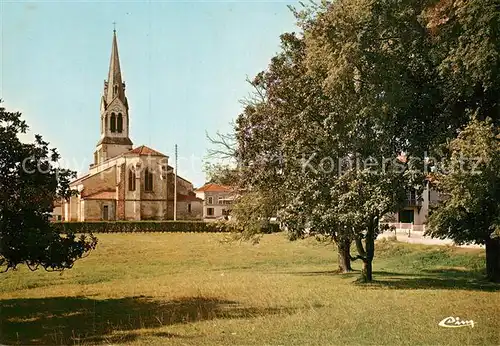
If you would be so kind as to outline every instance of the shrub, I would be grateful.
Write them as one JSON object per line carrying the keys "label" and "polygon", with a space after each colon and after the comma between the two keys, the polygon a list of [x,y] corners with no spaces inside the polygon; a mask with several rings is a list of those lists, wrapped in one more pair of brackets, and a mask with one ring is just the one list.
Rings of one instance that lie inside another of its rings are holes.
{"label": "shrub", "polygon": [[116,233],[120,232],[124,233],[143,232],[193,232],[197,233],[204,232],[229,232],[233,231],[223,223],[196,221],[94,221],[87,222],[54,222],[53,226],[57,231],[65,233]]}

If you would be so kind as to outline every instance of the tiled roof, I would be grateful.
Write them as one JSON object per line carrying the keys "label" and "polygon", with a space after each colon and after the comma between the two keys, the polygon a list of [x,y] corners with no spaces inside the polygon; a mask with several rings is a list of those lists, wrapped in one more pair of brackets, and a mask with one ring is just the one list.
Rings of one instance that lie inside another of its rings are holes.
{"label": "tiled roof", "polygon": [[112,200],[116,199],[116,191],[112,190],[105,190],[97,192],[89,195],[86,195],[83,190],[81,195],[83,199],[108,200]]}
{"label": "tiled roof", "polygon": [[124,154],[125,155],[142,155],[161,156],[167,156],[163,154],[146,146],[142,145]]}
{"label": "tiled roof", "polygon": [[231,187],[217,184],[213,183],[209,183],[195,190],[197,192],[228,192],[232,191]]}

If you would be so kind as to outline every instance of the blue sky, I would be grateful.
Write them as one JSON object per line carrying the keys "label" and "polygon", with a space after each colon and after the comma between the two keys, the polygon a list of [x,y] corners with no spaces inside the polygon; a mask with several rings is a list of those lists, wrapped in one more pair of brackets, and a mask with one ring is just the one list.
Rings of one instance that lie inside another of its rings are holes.
{"label": "blue sky", "polygon": [[179,145],[179,172],[198,186],[204,183],[203,164],[210,144],[204,133],[215,134],[216,130],[230,131],[229,123],[243,110],[240,101],[251,91],[245,80],[266,67],[271,58],[279,49],[279,34],[289,31],[297,31],[294,17],[286,6],[294,1],[260,2],[254,1],[238,2],[126,1],[104,2],[89,1],[71,2],[50,1],[26,2],[0,0],[1,40],[0,69],[0,95],[7,110],[20,110],[31,129],[29,140],[37,132],[59,150],[67,166],[82,173],[86,171],[92,159],[95,146],[99,138],[99,103],[104,80],[107,76],[112,38],[112,22],[116,21],[120,60],[130,106],[131,138],[135,146],[144,144],[164,153],[174,160],[174,143]]}

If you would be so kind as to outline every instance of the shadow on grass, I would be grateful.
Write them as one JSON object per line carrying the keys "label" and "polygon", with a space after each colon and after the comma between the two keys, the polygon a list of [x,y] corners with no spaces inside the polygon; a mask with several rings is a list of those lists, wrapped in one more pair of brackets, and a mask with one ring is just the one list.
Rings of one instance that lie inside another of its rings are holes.
{"label": "shadow on grass", "polygon": [[100,300],[81,297],[56,297],[52,298],[28,299],[17,299],[1,300],[0,305],[0,344],[45,344],[105,343],[110,344],[133,342],[139,335],[150,335],[167,338],[181,338],[185,336],[163,332],[155,332],[147,331],[140,333],[137,329],[149,329],[176,324],[223,318],[247,318],[269,314],[290,313],[289,309],[277,309],[251,308],[243,307],[237,302],[212,298],[192,297],[171,301],[160,301],[145,297],[132,297]]}
{"label": "shadow on grass", "polygon": [[379,287],[393,289],[455,289],[464,290],[487,291],[493,292],[500,291],[500,285],[488,282],[482,276],[480,272],[476,271],[466,271],[450,269],[437,269],[433,270],[423,270],[414,274],[405,274],[386,272],[374,272],[373,275],[375,281],[366,287],[375,288]]}
{"label": "shadow on grass", "polygon": [[[373,271],[374,282],[367,284],[361,283],[356,280],[355,283],[368,288],[412,289],[455,289],[485,291],[500,291],[500,285],[491,283],[483,279],[481,273],[476,271],[472,271],[448,269],[434,269],[428,270],[417,271],[414,273],[403,273],[383,271]],[[331,271],[319,271],[289,272],[288,274],[303,276],[335,276],[342,279],[349,279],[353,278],[357,279],[362,275],[360,271],[356,270],[349,273],[342,273]]]}
{"label": "shadow on grass", "polygon": [[[361,270],[353,270],[347,273],[342,273],[337,270],[330,270],[326,271],[312,271],[290,272],[286,273],[301,276],[337,276],[341,278],[350,278],[357,277],[361,275]],[[399,273],[395,273],[380,271],[374,272],[373,276],[378,275],[382,275],[401,276],[399,277],[408,276],[416,276],[413,274]]]}

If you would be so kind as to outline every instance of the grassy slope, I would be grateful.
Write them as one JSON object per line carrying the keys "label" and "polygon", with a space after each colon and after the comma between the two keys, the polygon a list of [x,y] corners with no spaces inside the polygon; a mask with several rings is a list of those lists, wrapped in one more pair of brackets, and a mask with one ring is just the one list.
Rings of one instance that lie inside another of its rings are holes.
{"label": "grassy slope", "polygon": [[[63,273],[30,272],[24,269],[2,275],[0,287],[0,343],[86,344],[90,343],[183,344],[271,344],[276,345],[337,344],[500,344],[500,287],[479,282],[477,270],[483,267],[483,254],[481,250],[454,249],[382,242],[378,243],[375,264],[375,284],[358,286],[354,282],[358,274],[338,276],[330,272],[336,268],[333,246],[308,240],[289,243],[282,234],[266,235],[259,245],[220,242],[224,236],[219,234],[136,234],[114,235],[100,235],[98,249],[70,270]],[[476,321],[476,327],[452,329],[438,327],[438,322],[449,315]]]}

